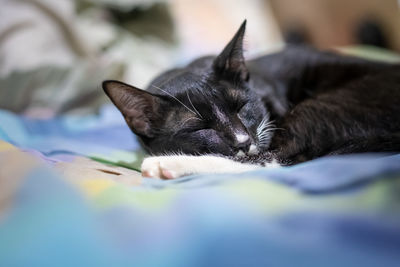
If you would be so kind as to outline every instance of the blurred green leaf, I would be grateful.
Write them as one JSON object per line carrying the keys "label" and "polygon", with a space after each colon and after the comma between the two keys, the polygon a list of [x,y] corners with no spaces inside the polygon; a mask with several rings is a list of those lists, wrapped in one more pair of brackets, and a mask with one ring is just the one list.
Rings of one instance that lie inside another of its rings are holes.
{"label": "blurred green leaf", "polygon": [[49,108],[57,113],[66,112],[76,109],[87,110],[89,111],[97,108],[107,100],[100,86],[103,80],[111,77],[117,79],[121,79],[123,72],[123,66],[119,64],[113,64],[99,68],[99,64],[82,61],[74,65],[74,67],[65,67],[47,66],[27,71],[15,71],[4,77],[0,77],[0,108],[10,110],[19,113],[34,108]]}

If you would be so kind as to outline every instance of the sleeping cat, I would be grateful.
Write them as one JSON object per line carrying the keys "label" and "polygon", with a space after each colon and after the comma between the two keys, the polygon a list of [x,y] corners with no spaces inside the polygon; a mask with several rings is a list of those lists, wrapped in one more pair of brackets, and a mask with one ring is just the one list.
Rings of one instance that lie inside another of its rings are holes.
{"label": "sleeping cat", "polygon": [[170,70],[155,78],[145,91],[117,81],[104,81],[103,89],[123,115],[129,127],[138,137],[143,147],[152,155],[165,155],[145,159],[142,165],[142,176],[170,179],[189,174],[211,172],[241,172],[266,166],[291,165],[327,155],[368,152],[400,152],[400,65],[375,62],[312,49],[300,46],[289,46],[280,52],[245,61],[243,55],[243,41],[246,22],[245,20],[235,35],[218,56],[207,56],[195,60],[185,67]]}

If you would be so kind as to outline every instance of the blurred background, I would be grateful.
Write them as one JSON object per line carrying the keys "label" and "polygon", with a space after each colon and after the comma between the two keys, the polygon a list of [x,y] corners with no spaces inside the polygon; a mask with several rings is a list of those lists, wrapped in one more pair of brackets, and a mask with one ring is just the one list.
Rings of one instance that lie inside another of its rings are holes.
{"label": "blurred background", "polygon": [[109,103],[100,86],[102,79],[119,79],[143,89],[156,74],[171,67],[182,65],[199,56],[207,54],[217,54],[231,38],[243,20],[247,18],[246,57],[249,58],[281,48],[285,42],[304,43],[323,49],[327,49],[361,44],[374,45],[394,51],[400,51],[400,14],[399,1],[393,0],[204,0],[37,0],[0,0],[0,108],[36,118],[49,118],[62,113],[84,114],[96,112],[105,103]]}

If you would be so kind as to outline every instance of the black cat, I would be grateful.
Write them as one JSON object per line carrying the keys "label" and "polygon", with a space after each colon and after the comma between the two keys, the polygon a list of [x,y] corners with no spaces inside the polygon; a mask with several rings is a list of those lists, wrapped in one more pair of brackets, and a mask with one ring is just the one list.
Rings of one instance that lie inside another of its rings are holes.
{"label": "black cat", "polygon": [[389,152],[400,151],[400,65],[375,62],[328,52],[321,52],[305,46],[289,46],[282,51],[245,62],[242,47],[246,20],[220,55],[200,58],[182,68],[170,70],[156,78],[145,91],[117,81],[105,81],[102,88],[122,113],[131,129],[139,138],[144,148],[153,155],[184,154],[198,155],[217,154],[244,162],[264,164],[273,160],[285,165],[294,164],[326,155],[366,152]]}

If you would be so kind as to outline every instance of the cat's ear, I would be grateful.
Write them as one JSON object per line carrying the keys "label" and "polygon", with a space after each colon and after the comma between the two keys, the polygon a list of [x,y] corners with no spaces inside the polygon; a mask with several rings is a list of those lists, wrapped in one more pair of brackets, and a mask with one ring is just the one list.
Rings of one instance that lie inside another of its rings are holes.
{"label": "cat's ear", "polygon": [[245,65],[245,62],[243,54],[243,41],[246,25],[246,19],[240,27],[232,39],[214,61],[213,66],[215,72],[219,75],[225,75],[233,77],[240,77],[244,81],[248,81],[249,77],[249,73]]}
{"label": "cat's ear", "polygon": [[159,96],[153,95],[145,91],[118,81],[104,81],[102,85],[104,91],[115,105],[120,111],[124,117],[127,123],[133,132],[141,136],[149,137],[153,137],[153,122],[157,120],[160,116],[160,105],[163,100]]}

